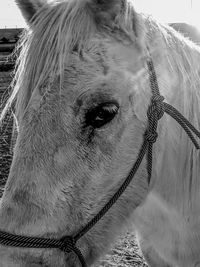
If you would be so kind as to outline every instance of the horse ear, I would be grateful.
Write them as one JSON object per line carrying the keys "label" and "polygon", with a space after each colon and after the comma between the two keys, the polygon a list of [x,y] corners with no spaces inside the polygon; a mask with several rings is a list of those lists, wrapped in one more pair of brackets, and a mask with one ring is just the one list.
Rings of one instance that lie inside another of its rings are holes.
{"label": "horse ear", "polygon": [[15,0],[16,3],[19,7],[23,16],[28,24],[31,24],[32,19],[39,9],[43,7],[46,3],[46,0]]}

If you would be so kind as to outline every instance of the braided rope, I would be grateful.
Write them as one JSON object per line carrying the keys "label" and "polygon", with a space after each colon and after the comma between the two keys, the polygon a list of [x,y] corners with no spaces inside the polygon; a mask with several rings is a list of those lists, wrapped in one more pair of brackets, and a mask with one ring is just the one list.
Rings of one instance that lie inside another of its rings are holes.
{"label": "braided rope", "polygon": [[144,140],[138,155],[137,159],[127,177],[118,190],[102,209],[98,213],[95,217],[94,217],[73,237],[69,236],[65,236],[60,239],[51,239],[36,237],[31,237],[11,234],[6,232],[0,231],[0,244],[4,245],[9,246],[32,248],[56,248],[61,250],[66,253],[74,252],[77,256],[82,266],[87,267],[83,256],[80,250],[76,246],[76,242],[94,226],[106,213],[114,204],[117,200],[123,193],[132,180],[138,169],[146,153],[147,155],[147,161],[148,183],[150,183],[151,175],[152,171],[153,151],[153,145],[156,141],[158,136],[157,131],[158,120],[163,116],[165,112],[173,118],[180,124],[198,150],[200,147],[197,142],[193,135],[194,134],[200,139],[200,132],[178,111],[172,106],[164,102],[164,97],[160,95],[159,90],[157,79],[155,71],[152,60],[148,60],[147,63],[149,74],[150,85],[152,92],[152,97],[150,105],[147,112],[148,122],[148,127],[144,135]]}
{"label": "braided rope", "polygon": [[196,149],[200,149],[200,147],[193,135],[192,132],[199,138],[200,138],[200,133],[179,111],[172,106],[164,102],[164,108],[165,112],[178,122],[182,127],[185,131],[193,143],[196,148]]}
{"label": "braided rope", "polygon": [[76,243],[73,237],[69,236],[65,236],[60,239],[46,238],[17,235],[2,231],[0,231],[0,244],[2,245],[15,247],[28,248],[38,248],[43,249],[47,248],[52,249],[52,248],[59,249],[64,252],[67,253],[74,252],[77,256],[83,267],[87,267],[83,256],[80,250],[76,247]]}

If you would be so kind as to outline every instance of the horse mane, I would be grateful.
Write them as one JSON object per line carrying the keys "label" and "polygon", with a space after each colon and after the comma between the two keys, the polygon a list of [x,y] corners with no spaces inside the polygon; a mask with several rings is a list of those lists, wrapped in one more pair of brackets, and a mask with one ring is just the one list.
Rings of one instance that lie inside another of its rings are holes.
{"label": "horse mane", "polygon": [[[152,49],[151,53],[157,66],[156,71],[158,77],[161,94],[165,97],[165,101],[170,103],[176,108],[198,129],[200,129],[200,53],[200,47],[188,39],[184,37],[179,33],[169,26],[160,24],[150,18],[146,18],[146,24],[149,30],[148,43]],[[194,204],[199,202],[195,199],[198,195],[200,183],[199,177],[200,169],[200,154],[186,134],[177,122],[166,114],[159,124],[159,138],[162,141],[155,145],[155,154],[158,158],[153,167],[155,172],[155,176],[152,180],[152,184],[156,184],[162,191],[164,197],[171,203],[179,203],[183,210],[186,206],[192,209]],[[165,79],[165,73],[167,73]]]}

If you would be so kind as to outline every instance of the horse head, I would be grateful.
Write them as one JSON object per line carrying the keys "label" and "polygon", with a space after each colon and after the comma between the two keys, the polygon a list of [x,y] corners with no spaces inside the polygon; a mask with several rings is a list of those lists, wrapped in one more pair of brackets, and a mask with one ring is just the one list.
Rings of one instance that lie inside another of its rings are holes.
{"label": "horse head", "polygon": [[[16,100],[16,115],[18,126],[18,133],[12,165],[1,203],[0,216],[0,229],[18,235],[59,238],[65,235],[73,236],[100,210],[115,192],[127,175],[136,159],[142,142],[147,123],[146,112],[150,101],[151,93],[146,65],[147,53],[145,45],[146,32],[143,21],[128,1],[122,0],[105,1],[101,0],[79,0],[50,3],[40,0],[15,0],[30,27],[21,40],[21,52],[18,60],[13,92],[8,104]],[[144,161],[130,186],[108,213],[87,233],[77,243],[88,265],[93,263],[106,252],[132,216],[133,212],[146,196],[148,187],[146,165]],[[2,246],[0,250],[1,266],[80,266],[77,257],[71,253],[67,255],[56,249],[43,249],[17,248]]]}

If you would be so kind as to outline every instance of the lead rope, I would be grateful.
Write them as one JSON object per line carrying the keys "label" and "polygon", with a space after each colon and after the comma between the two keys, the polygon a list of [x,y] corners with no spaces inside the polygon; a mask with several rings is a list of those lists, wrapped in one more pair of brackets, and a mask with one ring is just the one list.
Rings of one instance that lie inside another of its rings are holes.
{"label": "lead rope", "polygon": [[60,239],[51,239],[45,238],[24,236],[11,234],[6,232],[0,231],[0,244],[8,246],[20,247],[27,248],[56,248],[61,250],[66,253],[74,252],[77,256],[82,266],[83,267],[87,266],[83,256],[80,250],[76,247],[76,242],[94,226],[106,213],[114,204],[126,189],[132,180],[140,165],[146,153],[147,155],[147,161],[148,183],[150,183],[152,168],[153,152],[152,154],[153,145],[156,141],[158,136],[157,132],[157,128],[158,120],[163,116],[165,112],[173,118],[180,124],[187,134],[197,149],[200,148],[196,140],[193,135],[194,134],[200,139],[200,132],[182,115],[172,106],[164,102],[164,97],[160,95],[159,90],[158,84],[155,71],[152,60],[148,60],[147,65],[149,74],[151,90],[152,90],[152,97],[150,105],[147,112],[148,122],[148,127],[144,135],[144,140],[135,163],[124,182],[118,190],[103,208],[99,212],[96,216],[92,219],[73,237],[69,236],[65,236]]}

